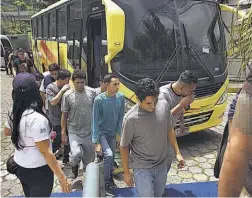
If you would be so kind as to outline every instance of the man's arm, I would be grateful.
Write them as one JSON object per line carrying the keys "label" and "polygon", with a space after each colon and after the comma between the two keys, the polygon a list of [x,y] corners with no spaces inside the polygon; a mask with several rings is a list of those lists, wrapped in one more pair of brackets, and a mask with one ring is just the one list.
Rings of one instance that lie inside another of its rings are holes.
{"label": "man's arm", "polygon": [[173,128],[170,128],[168,132],[168,139],[172,147],[173,148],[176,155],[179,154],[180,154],[180,152],[177,142],[176,136]]}
{"label": "man's arm", "polygon": [[43,101],[43,106],[45,106],[45,91],[46,91],[44,87],[44,78],[41,83],[40,89],[39,89],[41,97]]}
{"label": "man's arm", "polygon": [[[63,91],[60,91],[57,95],[50,100],[51,99],[48,99],[49,101],[52,106],[56,106],[61,100],[62,97],[64,93]],[[47,96],[48,98],[48,95]]]}
{"label": "man's arm", "polygon": [[92,142],[95,144],[99,144],[99,126],[100,110],[100,99],[97,97],[94,102],[93,110],[92,115],[92,126],[93,124],[92,131]]}
{"label": "man's arm", "polygon": [[62,112],[61,121],[61,130],[62,142],[63,144],[67,144],[67,133],[66,135],[67,123],[68,113],[66,112]]}
{"label": "man's arm", "polygon": [[67,134],[66,136],[67,125],[68,113],[70,109],[70,105],[67,99],[66,93],[62,98],[61,109],[62,114],[61,119],[61,131],[62,139],[62,143],[65,144],[67,143]]}
{"label": "man's arm", "polygon": [[117,132],[120,137],[121,137],[122,125],[123,119],[125,112],[125,99],[123,95],[121,99],[122,101],[122,105],[120,111],[119,117],[117,125]]}
{"label": "man's arm", "polygon": [[124,173],[124,179],[125,183],[129,186],[133,186],[133,181],[132,176],[129,170],[129,164],[128,166],[129,158],[129,145],[133,138],[135,129],[134,130],[133,123],[126,119],[123,120],[122,129],[122,135],[120,145],[120,150],[122,162]]}
{"label": "man's arm", "polygon": [[69,88],[68,86],[64,86],[58,93],[55,97],[55,94],[52,89],[51,86],[48,86],[46,89],[46,96],[48,99],[48,100],[52,106],[55,106],[61,101],[62,97],[64,94]]}
{"label": "man's arm", "polygon": [[242,90],[237,102],[236,109],[232,123],[228,142],[224,157],[222,166],[220,174],[218,189],[218,196],[223,197],[239,197],[244,184],[248,169],[249,160],[251,159],[252,155],[252,124],[251,120],[252,116],[252,96],[248,94],[243,91]]}
{"label": "man's arm", "polygon": [[16,76],[17,70],[17,63],[16,65],[14,60],[12,70],[13,76]]}

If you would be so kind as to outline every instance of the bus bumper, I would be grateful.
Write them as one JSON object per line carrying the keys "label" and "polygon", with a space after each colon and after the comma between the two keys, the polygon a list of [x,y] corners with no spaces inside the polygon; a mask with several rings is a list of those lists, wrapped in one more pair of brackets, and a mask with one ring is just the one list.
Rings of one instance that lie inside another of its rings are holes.
{"label": "bus bumper", "polygon": [[175,132],[177,137],[182,136],[188,135],[190,133],[196,132],[211,128],[216,126],[220,124],[223,120],[228,101],[227,99],[223,104],[219,105],[216,105],[212,108],[210,108],[200,112],[201,113],[190,114],[189,116],[185,116],[184,125],[185,123],[185,129],[184,133],[181,133],[178,126],[175,128]]}

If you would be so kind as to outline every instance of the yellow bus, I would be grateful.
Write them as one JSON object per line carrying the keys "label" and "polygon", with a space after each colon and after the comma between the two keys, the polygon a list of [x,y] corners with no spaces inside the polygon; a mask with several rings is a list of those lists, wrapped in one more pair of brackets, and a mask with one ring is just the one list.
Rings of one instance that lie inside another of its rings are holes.
{"label": "yellow bus", "polygon": [[[193,71],[200,80],[195,92],[196,98],[188,110],[184,112],[186,131],[183,135],[213,127],[221,123],[227,104],[227,96],[228,76],[226,50],[226,44],[220,6],[215,0],[202,1],[197,0],[100,0],[61,0],[32,16],[31,20],[32,28],[32,47],[36,66],[42,72],[47,70],[49,64],[57,63],[72,72],[76,68],[84,69],[87,73],[87,84],[92,87],[97,87],[98,78],[104,73],[113,72],[119,76],[121,82],[120,91],[125,95],[128,108],[137,102],[134,92],[135,81],[145,77],[151,77],[161,86],[170,82],[176,81],[181,73],[187,69]],[[176,130],[176,135],[181,136],[178,124]]]}

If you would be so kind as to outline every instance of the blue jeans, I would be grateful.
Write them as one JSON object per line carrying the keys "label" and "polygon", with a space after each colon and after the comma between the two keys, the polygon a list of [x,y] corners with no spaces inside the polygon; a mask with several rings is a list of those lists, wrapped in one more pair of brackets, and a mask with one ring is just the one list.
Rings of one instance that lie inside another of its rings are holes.
{"label": "blue jeans", "polygon": [[108,138],[104,136],[100,136],[100,143],[102,147],[102,150],[104,154],[104,174],[105,184],[108,184],[112,175],[113,167],[114,158],[114,154],[116,150],[116,137],[112,138]]}
{"label": "blue jeans", "polygon": [[138,197],[161,197],[165,191],[165,187],[167,178],[167,163],[163,163],[153,168],[133,169],[134,175],[134,180],[136,187],[138,195]]}

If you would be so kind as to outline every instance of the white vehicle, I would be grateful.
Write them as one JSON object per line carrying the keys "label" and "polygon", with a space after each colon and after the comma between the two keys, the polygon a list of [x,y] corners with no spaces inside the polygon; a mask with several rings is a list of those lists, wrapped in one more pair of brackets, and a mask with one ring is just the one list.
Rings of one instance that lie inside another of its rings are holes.
{"label": "white vehicle", "polygon": [[12,53],[13,47],[12,49],[12,45],[9,38],[8,37],[4,35],[0,35],[1,43],[0,41],[1,49],[1,68],[5,68],[8,60],[7,59],[8,51],[11,51]]}

